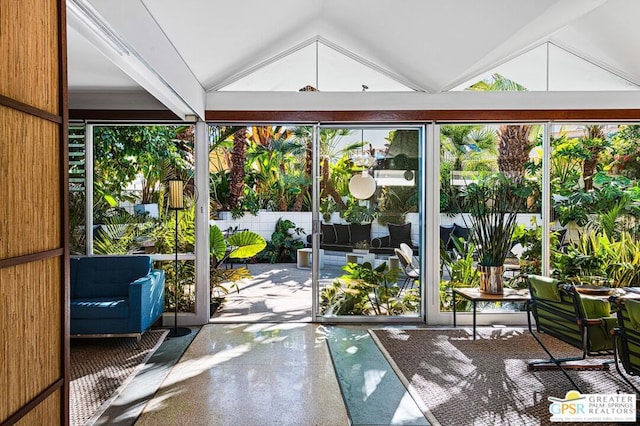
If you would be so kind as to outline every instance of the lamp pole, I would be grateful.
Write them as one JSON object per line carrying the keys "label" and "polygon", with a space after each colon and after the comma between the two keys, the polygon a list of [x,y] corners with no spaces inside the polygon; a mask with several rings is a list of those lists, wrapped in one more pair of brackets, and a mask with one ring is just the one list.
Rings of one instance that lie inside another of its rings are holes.
{"label": "lamp pole", "polygon": [[178,327],[178,289],[179,285],[178,262],[178,210],[184,209],[184,184],[183,180],[173,179],[169,181],[169,191],[168,206],[170,210],[174,210],[175,214],[175,232],[174,247],[175,251],[174,272],[175,276],[174,297],[174,328],[169,333],[169,337],[176,337],[185,336],[191,333],[191,329],[182,327]]}

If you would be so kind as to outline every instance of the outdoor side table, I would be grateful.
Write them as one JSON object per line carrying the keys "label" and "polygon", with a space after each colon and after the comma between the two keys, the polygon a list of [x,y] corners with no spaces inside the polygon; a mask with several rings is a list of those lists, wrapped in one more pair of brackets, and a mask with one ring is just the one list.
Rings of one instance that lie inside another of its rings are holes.
{"label": "outdoor side table", "polygon": [[[312,257],[312,248],[303,248],[297,250],[296,259],[297,257],[296,265],[298,269],[311,269],[313,260]],[[324,249],[318,249],[318,264],[320,269],[324,268]]]}
{"label": "outdoor side table", "polygon": [[453,302],[453,326],[456,327],[456,316],[457,312],[456,307],[456,297],[457,295],[472,302],[473,310],[473,340],[476,340],[476,318],[477,302],[503,302],[501,301],[527,302],[530,298],[529,289],[523,289],[518,290],[505,288],[502,294],[481,293],[478,288],[452,288]]}
{"label": "outdoor side table", "polygon": [[373,267],[375,260],[375,254],[369,253],[358,253],[352,252],[345,255],[345,265],[349,263],[353,263],[362,264],[369,262]]}

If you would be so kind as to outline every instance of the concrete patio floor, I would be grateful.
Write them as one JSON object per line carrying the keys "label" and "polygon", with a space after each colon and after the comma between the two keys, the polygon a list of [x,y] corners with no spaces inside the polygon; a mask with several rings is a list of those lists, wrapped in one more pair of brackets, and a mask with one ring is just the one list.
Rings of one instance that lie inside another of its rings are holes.
{"label": "concrete patio floor", "polygon": [[[297,269],[295,263],[280,263],[274,264],[259,263],[246,265],[254,278],[242,280],[239,284],[240,291],[230,293],[222,307],[211,318],[210,323],[265,322],[281,323],[286,322],[311,322],[312,314],[312,298],[311,269]],[[330,283],[335,277],[341,276],[343,272],[340,266],[325,265],[320,272],[321,287],[323,279]]]}

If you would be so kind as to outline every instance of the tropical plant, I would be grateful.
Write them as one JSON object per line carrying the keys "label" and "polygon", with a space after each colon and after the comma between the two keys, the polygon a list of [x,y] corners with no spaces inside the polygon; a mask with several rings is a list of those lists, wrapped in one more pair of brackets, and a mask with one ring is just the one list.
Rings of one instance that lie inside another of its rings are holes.
{"label": "tropical plant", "polygon": [[613,154],[613,161],[608,165],[614,172],[622,174],[632,179],[640,179],[640,125],[627,125],[621,127],[620,131],[613,137],[612,144]]}
{"label": "tropical plant", "polygon": [[246,142],[247,136],[247,131],[246,127],[239,127],[233,134],[233,147],[231,153],[231,157],[229,191],[229,207],[232,209],[237,208],[244,193],[245,184],[244,180],[245,172],[244,173],[247,144]]}
{"label": "tropical plant", "polygon": [[286,211],[292,206],[301,192],[301,188],[308,188],[311,183],[310,177],[305,175],[303,170],[300,170],[298,162],[300,157],[304,156],[306,148],[296,140],[272,139],[266,145],[256,144],[250,145],[246,156],[247,166],[245,182],[257,196],[261,208],[276,211]]}
{"label": "tropical plant", "polygon": [[158,184],[174,171],[187,168],[186,158],[188,158],[187,152],[191,151],[190,145],[192,141],[179,140],[178,135],[185,135],[185,126],[101,126],[94,129],[95,175],[95,181],[104,193],[110,194],[117,199],[122,199],[128,183],[133,182],[138,176],[142,176],[143,180],[142,203],[158,202],[157,195]]}
{"label": "tropical plant", "polygon": [[329,197],[325,197],[320,200],[319,209],[324,221],[327,223],[331,221],[332,214],[336,211],[337,204],[335,202],[333,198]]}
{"label": "tropical plant", "polygon": [[595,174],[599,159],[600,153],[611,145],[610,141],[606,136],[604,132],[604,127],[600,125],[586,125],[584,128],[585,135],[581,140],[582,145],[585,152],[583,164],[583,177],[585,189],[588,190],[593,188],[593,182],[591,177]]}
{"label": "tropical plant", "polygon": [[568,139],[566,134],[562,134],[559,138],[552,138],[551,143],[553,150],[551,156],[551,185],[552,193],[567,196],[575,192],[580,185],[582,162],[582,151],[577,138]]}
{"label": "tropical plant", "polygon": [[485,126],[473,125],[443,125],[441,128],[441,154],[446,160],[451,162],[455,170],[475,170],[479,169],[488,170],[493,170],[497,154],[496,145],[497,134],[493,128]]}
{"label": "tropical plant", "polygon": [[[258,234],[254,232],[246,230],[231,234],[227,239],[217,225],[211,225],[209,230],[210,240],[210,296],[212,300],[222,298],[228,294],[232,288],[239,292],[238,282],[245,278],[251,278],[250,272],[247,267],[231,268],[222,268],[221,266],[227,259],[246,259],[254,257],[262,251],[266,246],[265,240]],[[226,283],[231,283],[227,287]]]}
{"label": "tropical plant", "polygon": [[522,179],[512,179],[499,173],[467,185],[462,192],[461,197],[465,198],[471,217],[471,225],[470,240],[476,247],[478,264],[484,266],[502,266],[511,249],[512,237],[517,226],[517,214],[525,209],[527,198],[532,194],[532,188]]}
{"label": "tropical plant", "polygon": [[340,211],[346,207],[341,196],[348,194],[348,182],[352,175],[352,164],[349,158],[350,154],[361,147],[364,141],[349,144],[342,146],[342,138],[351,134],[351,130],[345,129],[324,128],[320,132],[319,144],[320,156],[320,194],[321,198],[331,197],[334,201]]}
{"label": "tropical plant", "polygon": [[417,312],[419,304],[419,297],[417,289],[409,289],[402,293],[397,284],[401,272],[399,268],[388,269],[386,262],[375,268],[368,262],[361,264],[350,263],[343,267],[347,273],[321,290],[321,307],[324,315],[399,315],[411,312]]}
{"label": "tropical plant", "polygon": [[354,199],[350,198],[347,203],[347,207],[345,211],[340,212],[340,216],[348,223],[359,224],[371,222],[375,219],[376,215],[375,209],[366,205],[361,205],[359,200]]}
{"label": "tropical plant", "polygon": [[[451,240],[454,245],[454,250],[447,250],[443,241],[441,239],[440,246],[441,272],[440,283],[440,301],[442,310],[451,310],[453,302],[452,287],[478,287],[480,280],[480,275],[476,267],[475,254],[475,246],[462,238],[454,238]],[[456,299],[456,308],[462,311],[468,310],[469,305],[469,301],[463,298]],[[449,282],[443,279],[445,272],[448,274]]]}
{"label": "tropical plant", "polygon": [[[516,125],[509,124],[505,125],[501,125],[498,130],[498,166],[501,173],[514,178],[521,178],[525,176],[526,165],[529,161],[529,155],[531,150],[535,145],[535,138],[530,136],[534,126],[528,125]],[[492,76],[471,86],[469,89],[479,91],[525,91],[528,89],[514,81],[510,80],[499,74],[493,74]]]}
{"label": "tropical plant", "polygon": [[587,230],[581,234],[579,240],[569,245],[566,253],[561,253],[557,256],[554,266],[554,275],[565,280],[577,282],[589,281],[593,277],[602,277],[612,285],[620,287],[640,285],[640,243],[627,232],[622,232],[618,239],[609,238],[606,234],[596,232],[592,230]]}
{"label": "tropical plant", "polygon": [[393,224],[401,224],[405,223],[407,213],[412,212],[417,212],[418,208],[418,187],[417,186],[388,186],[383,188],[377,201],[377,220],[380,225]]}
{"label": "tropical plant", "polygon": [[86,254],[86,240],[85,217],[85,194],[84,190],[70,190],[69,195],[69,234],[70,236],[69,247],[71,255],[79,255]]}
{"label": "tropical plant", "polygon": [[299,238],[304,232],[303,228],[298,227],[291,220],[279,218],[276,223],[274,232],[272,233],[271,238],[267,243],[266,249],[261,253],[259,257],[266,260],[270,263],[282,263],[293,262],[296,260],[297,250],[304,247],[303,241]]}
{"label": "tropical plant", "polygon": [[[313,136],[312,132],[314,128],[307,126],[292,128],[292,134],[304,148],[305,153],[304,156],[305,160],[303,170],[304,171],[303,176],[310,180],[313,174],[313,151],[312,146]],[[302,211],[306,196],[311,196],[310,191],[311,186],[309,181],[309,183],[300,187],[300,191],[296,197],[295,201],[290,211]]]}
{"label": "tropical plant", "polygon": [[560,196],[555,197],[553,201],[553,206],[556,220],[558,220],[562,226],[566,226],[570,222],[575,222],[577,226],[583,227],[589,221],[588,214],[591,210],[590,207],[594,200],[593,194],[588,192],[581,191],[577,191],[566,197]]}

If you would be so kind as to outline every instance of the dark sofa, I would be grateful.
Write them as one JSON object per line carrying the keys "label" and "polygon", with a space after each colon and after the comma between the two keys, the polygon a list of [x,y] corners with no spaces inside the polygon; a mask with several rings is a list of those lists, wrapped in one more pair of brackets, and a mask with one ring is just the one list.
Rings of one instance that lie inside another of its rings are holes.
{"label": "dark sofa", "polygon": [[164,304],[164,271],[152,269],[152,262],[150,256],[92,256],[88,257],[75,257],[70,259],[70,335],[103,335],[107,334],[130,335],[138,338],[162,315]]}
{"label": "dark sofa", "polygon": [[[389,235],[377,238],[371,238],[371,224],[323,224],[321,226],[320,248],[325,250],[334,251],[350,252],[354,249],[357,242],[366,242],[369,246],[369,251],[375,254],[394,255],[394,249],[399,248],[401,243],[405,243],[412,247],[417,255],[417,247],[415,247],[411,239],[411,223],[400,225],[388,224]],[[310,234],[307,238],[307,247],[311,247],[312,237]]]}

